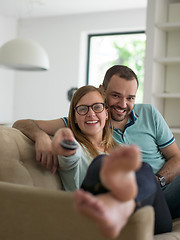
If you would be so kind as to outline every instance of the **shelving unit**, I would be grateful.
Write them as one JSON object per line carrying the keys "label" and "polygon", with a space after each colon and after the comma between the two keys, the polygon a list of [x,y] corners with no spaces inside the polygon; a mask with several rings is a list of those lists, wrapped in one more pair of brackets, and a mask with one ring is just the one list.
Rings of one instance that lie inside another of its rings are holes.
{"label": "shelving unit", "polygon": [[164,23],[158,23],[157,22],[156,27],[164,31],[168,31],[166,32],[171,31],[179,31],[180,29],[180,22],[166,22]]}
{"label": "shelving unit", "polygon": [[147,46],[145,68],[145,93],[150,89],[150,90],[144,101],[152,104],[157,107],[162,114],[173,133],[176,139],[177,144],[180,147],[180,76],[180,0],[148,0],[147,25]]}

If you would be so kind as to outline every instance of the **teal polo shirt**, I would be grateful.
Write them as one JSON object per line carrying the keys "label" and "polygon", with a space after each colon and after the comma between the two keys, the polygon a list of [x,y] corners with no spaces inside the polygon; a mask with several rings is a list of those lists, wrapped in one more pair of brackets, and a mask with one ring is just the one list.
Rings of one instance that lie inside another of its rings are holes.
{"label": "teal polo shirt", "polygon": [[116,141],[120,144],[135,144],[139,146],[142,152],[142,160],[148,163],[152,166],[154,174],[162,168],[165,163],[165,159],[162,154],[160,150],[165,147],[169,146],[171,144],[175,141],[174,137],[167,124],[162,116],[156,108],[149,104],[135,104],[133,111],[131,113],[128,121],[123,132],[119,129],[113,128],[113,136]]}

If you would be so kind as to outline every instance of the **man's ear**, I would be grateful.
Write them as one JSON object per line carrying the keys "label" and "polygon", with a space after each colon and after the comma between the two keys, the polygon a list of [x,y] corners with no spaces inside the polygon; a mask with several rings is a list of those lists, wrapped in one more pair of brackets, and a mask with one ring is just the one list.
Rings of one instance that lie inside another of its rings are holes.
{"label": "man's ear", "polygon": [[99,87],[100,89],[104,90],[104,88],[102,84],[100,84]]}

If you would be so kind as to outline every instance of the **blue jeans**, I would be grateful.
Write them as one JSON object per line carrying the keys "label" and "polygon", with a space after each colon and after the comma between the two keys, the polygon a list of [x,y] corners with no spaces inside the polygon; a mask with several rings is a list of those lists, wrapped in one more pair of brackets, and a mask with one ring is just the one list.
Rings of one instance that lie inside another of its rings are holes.
{"label": "blue jeans", "polygon": [[[156,179],[151,167],[146,163],[143,162],[141,167],[136,173],[136,179],[138,187],[138,193],[135,200],[138,205],[137,209],[145,206],[150,205],[154,208],[155,216],[155,221],[154,230],[155,234],[165,233],[166,232],[170,232],[172,228],[172,219],[166,202],[159,184]],[[105,193],[109,191],[101,184],[99,173],[100,171],[102,162],[105,155],[99,155],[92,161],[87,171],[87,173],[83,182],[81,188],[95,195]]]}
{"label": "blue jeans", "polygon": [[163,193],[164,195],[170,211],[173,219],[176,218],[180,217],[180,173],[174,180],[163,188],[162,187]]}

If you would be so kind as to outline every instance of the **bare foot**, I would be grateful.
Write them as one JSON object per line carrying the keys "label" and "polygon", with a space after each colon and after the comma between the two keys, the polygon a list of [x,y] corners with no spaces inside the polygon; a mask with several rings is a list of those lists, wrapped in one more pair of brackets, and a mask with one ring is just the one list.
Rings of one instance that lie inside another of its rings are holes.
{"label": "bare foot", "polygon": [[139,169],[141,165],[141,153],[138,147],[137,147],[133,145],[123,145],[112,151],[112,153],[104,158],[100,173],[100,176],[102,184],[113,194],[121,201],[127,201],[136,197],[138,189],[137,190],[137,185],[135,175],[135,171]]}
{"label": "bare foot", "polygon": [[127,222],[129,218],[129,217],[133,212],[135,207],[135,203],[134,200],[132,200],[125,202],[121,202],[117,199],[110,193],[101,194],[101,195],[94,196],[91,194],[82,190],[77,190],[74,194],[74,204],[76,211],[82,215],[87,217],[95,221],[98,228],[102,235],[109,238],[114,238],[118,236],[120,232]]}

